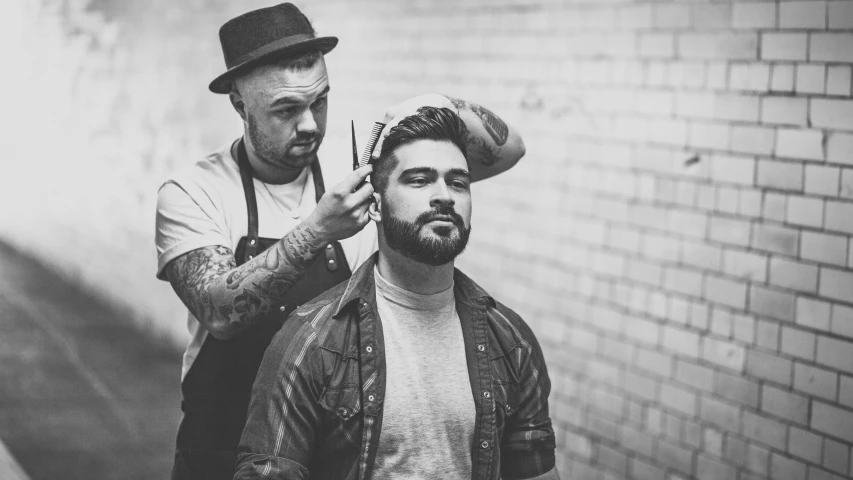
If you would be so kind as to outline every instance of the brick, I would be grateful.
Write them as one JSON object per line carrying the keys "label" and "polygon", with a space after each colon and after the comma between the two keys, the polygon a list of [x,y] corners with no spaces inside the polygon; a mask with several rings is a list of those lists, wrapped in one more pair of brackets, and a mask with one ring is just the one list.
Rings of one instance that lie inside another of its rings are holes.
{"label": "brick", "polygon": [[705,452],[718,457],[722,457],[723,453],[723,434],[720,432],[711,428],[705,428],[704,433],[704,448]]}
{"label": "brick", "polygon": [[846,475],[850,459],[849,452],[850,448],[848,445],[837,442],[830,439],[826,439],[824,445],[823,466],[828,469]]}
{"label": "brick", "polygon": [[775,143],[775,129],[766,127],[742,125],[733,125],[731,133],[731,147],[732,151],[746,153],[766,155],[772,155]]}
{"label": "brick", "polygon": [[752,247],[760,250],[796,256],[799,249],[799,231],[795,229],[786,227],[767,224],[755,224],[753,228],[752,243]]}
{"label": "brick", "polygon": [[839,190],[840,170],[836,167],[829,167],[821,165],[805,164],[805,192],[807,193],[830,196],[838,196]]}
{"label": "brick", "polygon": [[702,358],[711,363],[739,372],[743,370],[745,362],[745,349],[741,346],[731,341],[720,340],[710,337],[705,337],[703,343],[703,351]]}
{"label": "brick", "polygon": [[723,254],[723,271],[730,275],[749,280],[764,282],[767,277],[767,265],[768,261],[767,256],[759,253],[751,252],[745,252],[737,250],[725,250]]}
{"label": "brick", "polygon": [[853,5],[847,0],[828,1],[829,15],[828,13],[829,29],[853,29]]}
{"label": "brick", "polygon": [[825,2],[806,1],[780,2],[779,19],[779,24],[780,28],[809,29],[826,29],[826,6]]}
{"label": "brick", "polygon": [[775,3],[758,2],[742,3],[737,2],[732,5],[732,26],[737,29],[771,28],[775,28],[777,15],[776,10],[777,7]]}
{"label": "brick", "polygon": [[686,265],[708,270],[717,271],[721,271],[722,248],[705,243],[696,243],[688,241],[684,241],[681,245],[681,249],[680,261]]}
{"label": "brick", "polygon": [[782,352],[788,355],[808,360],[813,360],[815,355],[815,334],[795,328],[782,326],[782,333],[781,348]]}
{"label": "brick", "polygon": [[792,425],[789,431],[789,438],[787,451],[792,455],[809,461],[817,464],[821,464],[822,442],[822,437]]}
{"label": "brick", "polygon": [[699,415],[701,419],[719,427],[725,430],[737,431],[739,424],[740,413],[738,407],[729,403],[716,400],[709,397],[700,397],[700,403],[701,405]]}
{"label": "brick", "polygon": [[853,169],[841,169],[840,193],[839,197],[848,198],[853,198]]}
{"label": "brick", "polygon": [[694,123],[689,126],[688,133],[688,146],[695,147],[720,150],[727,150],[729,147],[729,126],[724,124]]}
{"label": "brick", "polygon": [[842,405],[848,407],[853,408],[853,377],[848,377],[842,375],[840,379],[839,396],[838,402]]}
{"label": "brick", "polygon": [[853,308],[842,305],[836,304],[832,306],[831,325],[830,331],[835,334],[853,339]]}
{"label": "brick", "polygon": [[826,69],[823,65],[801,64],[797,66],[795,88],[796,92],[808,94],[823,94],[825,90]]}
{"label": "brick", "polygon": [[[665,478],[666,474],[665,470],[637,458],[631,458],[630,463],[630,470],[631,474],[630,478],[638,480],[659,480]],[[591,479],[595,477],[587,477]]]}
{"label": "brick", "polygon": [[673,233],[695,238],[704,238],[706,233],[708,221],[707,214],[684,210],[671,210],[669,214],[668,229]]}
{"label": "brick", "polygon": [[689,476],[692,474],[693,464],[693,451],[687,449],[665,441],[659,442],[655,453],[654,458],[660,464],[673,468],[679,472]]}
{"label": "brick", "polygon": [[741,190],[739,194],[738,209],[738,213],[744,216],[755,217],[760,217],[762,204],[762,190]]}
{"label": "brick", "polygon": [[672,374],[673,366],[673,358],[669,355],[664,354],[642,348],[637,349],[636,365],[640,368],[660,376],[668,377]]}
{"label": "brick", "polygon": [[664,272],[664,284],[665,288],[685,294],[697,297],[702,296],[702,275],[696,271],[677,268],[667,268]]}
{"label": "brick", "polygon": [[729,77],[729,88],[732,90],[740,90],[765,93],[768,90],[770,78],[770,66],[766,64],[748,63],[734,63],[730,66]]}
{"label": "brick", "polygon": [[624,29],[644,29],[653,26],[652,15],[652,10],[651,5],[626,5],[621,8],[616,10],[617,20],[617,25]]}
{"label": "brick", "polygon": [[823,221],[824,199],[807,197],[792,195],[788,197],[786,219],[788,223],[819,228],[823,226]]}
{"label": "brick", "polygon": [[838,476],[816,467],[809,467],[809,473],[808,480],[849,480],[849,477],[844,477]]}
{"label": "brick", "polygon": [[686,28],[691,26],[691,19],[689,7],[684,5],[655,5],[653,8],[653,24],[655,27],[669,29]]}
{"label": "brick", "polygon": [[766,220],[773,220],[779,222],[784,222],[787,214],[787,195],[770,191],[764,193],[761,217]]}
{"label": "brick", "polygon": [[782,422],[755,414],[749,411],[743,411],[742,431],[743,435],[761,444],[769,446],[783,451],[787,442],[786,429],[786,425]]}
{"label": "brick", "polygon": [[[709,34],[688,33],[678,36],[678,50],[680,57],[687,59],[730,59],[734,60],[743,59],[756,59],[758,54],[758,36],[754,33],[719,33]],[[723,79],[725,79],[724,71],[719,73],[723,73]]]}
{"label": "brick", "polygon": [[726,4],[693,4],[693,27],[698,30],[707,29],[727,29],[731,24],[732,10],[730,5]]}
{"label": "brick", "polygon": [[823,301],[806,297],[799,297],[796,302],[796,324],[806,326],[820,330],[829,331],[831,313],[831,304]]}
{"label": "brick", "polygon": [[705,284],[705,296],[708,301],[742,310],[746,308],[746,298],[747,284],[744,282],[735,281],[721,277],[711,276],[707,276]]}
{"label": "brick", "polygon": [[726,213],[731,215],[735,215],[738,213],[739,201],[739,191],[735,188],[723,185],[716,187],[716,193],[715,210],[720,213]]}
{"label": "brick", "polygon": [[849,373],[853,373],[853,342],[835,339],[830,337],[818,336],[818,348],[817,361],[823,365],[835,368]]}
{"label": "brick", "polygon": [[786,420],[796,422],[804,425],[808,425],[809,405],[808,397],[791,393],[769,385],[762,386],[761,405],[762,410],[775,415]]}
{"label": "brick", "polygon": [[628,466],[628,457],[623,453],[611,448],[606,445],[599,443],[596,449],[596,463],[607,468],[623,477],[626,475]]}
{"label": "brick", "polygon": [[759,97],[733,94],[716,94],[714,102],[714,116],[716,119],[725,120],[751,122],[756,122],[759,117]]}
{"label": "brick", "polygon": [[746,456],[747,464],[744,466],[749,470],[758,473],[759,475],[766,476],[768,472],[770,453],[768,449],[752,444],[747,444],[747,458]]}
{"label": "brick", "polygon": [[714,155],[710,157],[711,166],[710,171],[712,180],[719,182],[731,183],[743,185],[751,185],[754,183],[755,169],[755,160],[748,157],[740,157],[720,155]]}
{"label": "brick", "polygon": [[790,385],[792,381],[792,376],[793,362],[787,359],[753,350],[746,351],[746,372],[750,375],[760,379],[772,381],[784,385]]}
{"label": "brick", "polygon": [[809,59],[811,61],[844,62],[848,63],[853,62],[853,33],[813,33],[810,38]]}
{"label": "brick", "polygon": [[767,289],[753,284],[750,287],[749,311],[757,314],[784,321],[793,321],[795,311],[794,304],[795,294]]}
{"label": "brick", "polygon": [[824,226],[826,230],[836,231],[846,233],[853,233],[853,207],[853,203],[827,200],[825,208],[825,213]]}
{"label": "brick", "polygon": [[627,391],[630,391],[633,397],[638,397],[647,401],[656,402],[657,398],[658,382],[629,371],[625,373],[625,380],[624,385]]}
{"label": "brick", "polygon": [[663,333],[662,346],[666,349],[684,355],[688,357],[695,358],[699,356],[699,348],[700,338],[696,333],[678,328],[674,326],[665,325],[663,328]]}
{"label": "brick", "polygon": [[800,159],[824,161],[823,140],[824,136],[822,131],[818,130],[804,130],[780,129],[777,131],[775,152],[777,156]]}
{"label": "brick", "polygon": [[804,98],[769,96],[762,98],[761,119],[762,123],[769,124],[783,125],[806,126],[808,119],[808,100]]}
{"label": "brick", "polygon": [[656,33],[652,34],[642,34],[639,38],[639,51],[641,56],[645,58],[673,58],[675,54],[675,38],[673,34],[669,33],[667,34]]}
{"label": "brick", "polygon": [[853,444],[853,411],[838,408],[834,406],[818,401],[813,401],[810,423],[812,429],[844,440]]}
{"label": "brick", "polygon": [[727,310],[719,308],[713,308],[711,316],[709,332],[717,335],[716,338],[722,338],[727,339],[732,337],[732,314]]}
{"label": "brick", "polygon": [[807,35],[804,33],[769,33],[765,32],[761,34],[761,58],[764,60],[782,60],[805,61],[807,57]]}
{"label": "brick", "polygon": [[722,397],[742,405],[747,405],[756,408],[758,407],[759,393],[758,383],[741,377],[738,375],[731,375],[721,371],[714,374],[714,379],[713,392]]}
{"label": "brick", "polygon": [[711,240],[730,245],[743,246],[748,246],[750,243],[750,222],[737,219],[720,217],[710,217],[709,236]]}
{"label": "brick", "polygon": [[788,458],[774,452],[771,454],[770,477],[775,480],[801,480],[806,477],[807,465],[797,460]]}
{"label": "brick", "polygon": [[853,297],[850,292],[853,292],[853,274],[852,272],[824,267],[820,271],[820,295],[826,297],[842,301],[850,302]]}
{"label": "brick", "polygon": [[837,163],[853,165],[853,135],[845,133],[835,132],[828,133],[827,148],[827,161],[833,163]]}
{"label": "brick", "polygon": [[689,361],[679,358],[676,359],[675,376],[676,380],[692,387],[702,390],[712,390],[714,383],[715,371],[705,366],[695,364]]}
{"label": "brick", "polygon": [[793,64],[774,64],[772,68],[771,81],[771,91],[778,92],[793,92],[794,88],[794,74],[795,72]]}
{"label": "brick", "polygon": [[[840,66],[834,65],[827,67],[826,90],[826,95],[835,95],[849,97],[851,94],[851,67],[844,65]],[[848,4],[852,6],[853,8],[853,4]]]}
{"label": "brick", "polygon": [[847,130],[853,130],[853,100],[827,99],[814,98],[810,100],[810,118],[814,127]]}
{"label": "brick", "polygon": [[804,169],[802,163],[783,162],[772,160],[759,160],[758,165],[758,174],[756,184],[765,187],[775,188],[780,190],[803,191]]}
{"label": "brick", "polygon": [[756,331],[757,331],[755,318],[751,315],[741,314],[734,315],[732,320],[733,338],[740,342],[748,344],[754,344]]}

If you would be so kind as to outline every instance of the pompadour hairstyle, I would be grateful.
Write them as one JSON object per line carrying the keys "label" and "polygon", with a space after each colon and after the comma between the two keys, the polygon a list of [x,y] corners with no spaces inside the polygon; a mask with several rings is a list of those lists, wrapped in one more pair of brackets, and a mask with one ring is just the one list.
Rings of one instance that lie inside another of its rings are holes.
{"label": "pompadour hairstyle", "polygon": [[397,159],[394,154],[399,147],[420,140],[448,141],[454,144],[468,161],[466,144],[468,135],[467,127],[461,118],[451,109],[425,106],[418,109],[417,113],[404,118],[392,128],[385,139],[379,157],[370,160],[374,167],[371,177],[371,181],[376,192],[383,193],[388,185],[390,173],[397,166]]}

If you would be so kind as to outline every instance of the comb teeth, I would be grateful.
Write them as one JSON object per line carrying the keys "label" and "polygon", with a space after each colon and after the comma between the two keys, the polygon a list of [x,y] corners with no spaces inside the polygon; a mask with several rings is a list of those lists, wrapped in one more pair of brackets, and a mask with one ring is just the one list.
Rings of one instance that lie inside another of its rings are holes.
{"label": "comb teeth", "polygon": [[359,163],[360,167],[368,164],[370,160],[381,133],[386,124],[379,122],[375,122],[366,145],[365,144],[365,149]]}

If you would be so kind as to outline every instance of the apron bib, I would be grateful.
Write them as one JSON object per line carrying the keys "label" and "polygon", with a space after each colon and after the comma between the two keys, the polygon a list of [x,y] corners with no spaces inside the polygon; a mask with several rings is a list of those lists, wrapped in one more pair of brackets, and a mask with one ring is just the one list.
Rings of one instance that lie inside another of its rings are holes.
{"label": "apron bib", "polygon": [[[299,306],[350,277],[351,272],[340,243],[336,241],[326,247],[304,275],[271,310],[262,320],[232,339],[220,340],[208,335],[182,383],[183,400],[181,406],[184,415],[178,430],[175,462],[172,473],[172,480],[231,480],[234,472],[237,448],[245,422],[252,386],[265,351],[289,314]],[[258,237],[258,222],[257,207],[252,173],[242,138],[238,145],[238,161],[248,212],[248,234],[240,239],[235,254],[236,262],[241,265],[280,240]],[[317,203],[325,191],[319,161],[315,160],[311,165]]]}

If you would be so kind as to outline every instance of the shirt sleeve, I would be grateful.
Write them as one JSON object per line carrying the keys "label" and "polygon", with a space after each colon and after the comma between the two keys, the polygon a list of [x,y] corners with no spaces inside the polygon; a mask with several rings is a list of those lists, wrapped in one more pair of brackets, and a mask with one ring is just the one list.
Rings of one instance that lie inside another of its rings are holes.
{"label": "shirt sleeve", "polygon": [[[555,475],[555,437],[549,413],[548,399],[551,389],[551,385],[541,348],[533,333],[525,323],[519,319],[516,326],[521,332],[528,354],[520,370],[518,389],[518,407],[515,413],[507,418],[501,443],[501,473],[503,478],[511,480],[536,478],[552,471]],[[542,478],[553,478],[547,475]]]}
{"label": "shirt sleeve", "polygon": [[158,256],[157,279],[166,280],[164,269],[169,262],[183,254],[202,247],[216,245],[231,247],[231,241],[225,230],[222,214],[218,213],[207,198],[195,200],[186,189],[177,183],[169,181],[162,186],[158,193],[155,240]]}
{"label": "shirt sleeve", "polygon": [[307,321],[291,316],[276,335],[264,356],[254,384],[246,422],[238,450],[235,480],[266,479],[302,479],[309,478],[308,466],[313,453],[316,431],[321,420],[321,408],[318,401],[319,393],[315,376],[319,374],[317,333]]}

